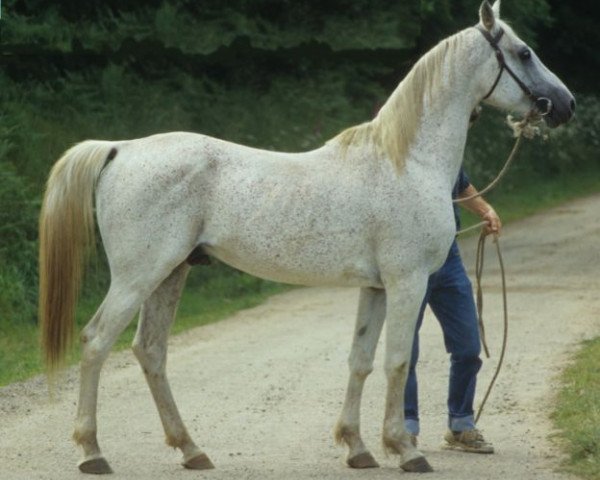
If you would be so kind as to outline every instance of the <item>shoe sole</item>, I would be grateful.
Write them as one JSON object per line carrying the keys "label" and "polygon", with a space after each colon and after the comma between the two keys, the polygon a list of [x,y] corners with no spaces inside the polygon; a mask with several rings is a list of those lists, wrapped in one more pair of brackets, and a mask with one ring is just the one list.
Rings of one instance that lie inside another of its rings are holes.
{"label": "shoe sole", "polygon": [[462,444],[453,444],[446,442],[441,445],[441,448],[445,450],[462,451],[467,453],[490,454],[495,453],[493,448],[484,449],[480,448],[472,447]]}

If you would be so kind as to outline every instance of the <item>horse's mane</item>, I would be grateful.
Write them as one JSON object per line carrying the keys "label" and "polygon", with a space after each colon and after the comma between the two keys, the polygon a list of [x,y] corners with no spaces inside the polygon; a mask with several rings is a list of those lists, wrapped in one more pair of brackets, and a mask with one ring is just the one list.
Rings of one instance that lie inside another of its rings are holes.
{"label": "horse's mane", "polygon": [[[399,172],[403,169],[409,148],[416,134],[422,117],[425,100],[433,95],[435,89],[441,85],[445,78],[453,72],[453,64],[452,60],[462,35],[458,33],[442,41],[422,57],[409,72],[389,98],[372,121],[357,125],[344,130],[327,143],[338,143],[345,151],[351,146],[358,146],[370,143],[374,144],[379,152],[390,159]],[[443,68],[447,62],[448,68]]]}

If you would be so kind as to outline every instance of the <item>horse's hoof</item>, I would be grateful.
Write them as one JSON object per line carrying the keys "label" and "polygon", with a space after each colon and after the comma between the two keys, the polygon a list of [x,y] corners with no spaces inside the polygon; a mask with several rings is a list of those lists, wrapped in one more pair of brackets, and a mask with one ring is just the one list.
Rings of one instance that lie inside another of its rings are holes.
{"label": "horse's hoof", "polygon": [[78,466],[80,471],[84,473],[93,474],[109,474],[114,473],[107,461],[102,457],[89,460],[82,461]]}
{"label": "horse's hoof", "polygon": [[371,468],[378,468],[379,464],[378,463],[369,452],[364,452],[346,460],[349,467],[358,469]]}
{"label": "horse's hoof", "polygon": [[201,470],[213,469],[215,468],[213,464],[209,458],[206,454],[202,453],[184,462],[183,465],[186,469]]}
{"label": "horse's hoof", "polygon": [[408,472],[425,473],[429,472],[433,472],[433,469],[423,455],[419,457],[415,458],[406,462],[400,466],[404,471]]}

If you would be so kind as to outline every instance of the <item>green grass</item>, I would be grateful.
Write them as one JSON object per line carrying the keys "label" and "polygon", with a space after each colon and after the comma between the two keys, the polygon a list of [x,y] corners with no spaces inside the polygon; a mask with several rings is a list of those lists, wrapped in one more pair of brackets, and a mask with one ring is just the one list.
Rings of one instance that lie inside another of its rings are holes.
{"label": "green grass", "polygon": [[575,355],[573,363],[563,372],[561,379],[562,386],[552,418],[560,433],[557,437],[568,454],[568,458],[563,465],[563,469],[587,479],[600,479],[600,337],[595,340],[584,342],[582,349]]}
{"label": "green grass", "polygon": [[[225,272],[223,266],[211,267],[199,266],[194,269],[211,269],[215,276],[202,285],[198,285],[198,281],[192,272],[189,284],[185,288],[181,299],[177,317],[171,331],[173,335],[189,329],[221,320],[242,309],[250,308],[259,304],[271,295],[284,291],[291,287],[257,279],[244,274]],[[39,333],[36,325],[21,325],[5,326],[0,334],[0,386],[25,379],[44,371],[39,344]],[[103,294],[99,290],[94,294],[85,296],[78,306],[77,319],[78,324],[83,325],[91,316],[101,302]],[[117,341],[115,349],[121,350],[130,346],[134,336],[137,323],[135,319]],[[67,365],[79,362],[80,352],[77,343],[67,357]]]}
{"label": "green grass", "polygon": [[4,326],[0,332],[0,369],[0,386],[5,385],[11,382],[24,379],[42,371],[38,345],[39,333],[36,325],[32,324],[26,325],[12,325]]}

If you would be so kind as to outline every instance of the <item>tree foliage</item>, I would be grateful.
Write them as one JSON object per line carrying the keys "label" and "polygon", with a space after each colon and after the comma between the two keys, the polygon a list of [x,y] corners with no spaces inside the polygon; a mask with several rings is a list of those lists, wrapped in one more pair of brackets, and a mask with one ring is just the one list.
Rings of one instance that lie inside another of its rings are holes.
{"label": "tree foliage", "polygon": [[[18,49],[27,49],[30,53],[55,51],[73,53],[84,51],[108,54],[118,52],[127,44],[149,42],[163,50],[171,48],[187,54],[210,54],[241,39],[247,39],[252,48],[268,50],[297,47],[304,44],[321,43],[334,50],[379,49],[412,50],[418,45],[429,43],[476,22],[479,0],[413,0],[405,2],[388,2],[384,0],[333,0],[326,2],[318,0],[234,0],[226,2],[211,0],[199,2],[194,0],[132,1],[79,1],[17,0],[6,6],[3,44]],[[550,24],[551,18],[547,0],[529,0],[517,2],[507,2],[503,10],[525,38],[534,39],[536,27]]]}
{"label": "tree foliage", "polygon": [[231,1],[206,1],[200,2],[187,0],[122,2],[113,1],[61,2],[23,0],[14,4],[14,9],[8,12],[10,19],[5,28],[5,42],[9,45],[27,45],[32,49],[55,50],[63,52],[74,52],[82,49],[106,54],[119,51],[127,44],[133,42],[151,42],[163,49],[172,48],[186,54],[210,54],[241,39],[247,39],[252,48],[263,49],[291,48],[302,44],[314,42],[326,44],[334,50],[373,48],[408,48],[414,45],[419,32],[418,10],[408,2],[389,3],[383,0],[369,1],[333,0],[329,2],[281,0]]}

